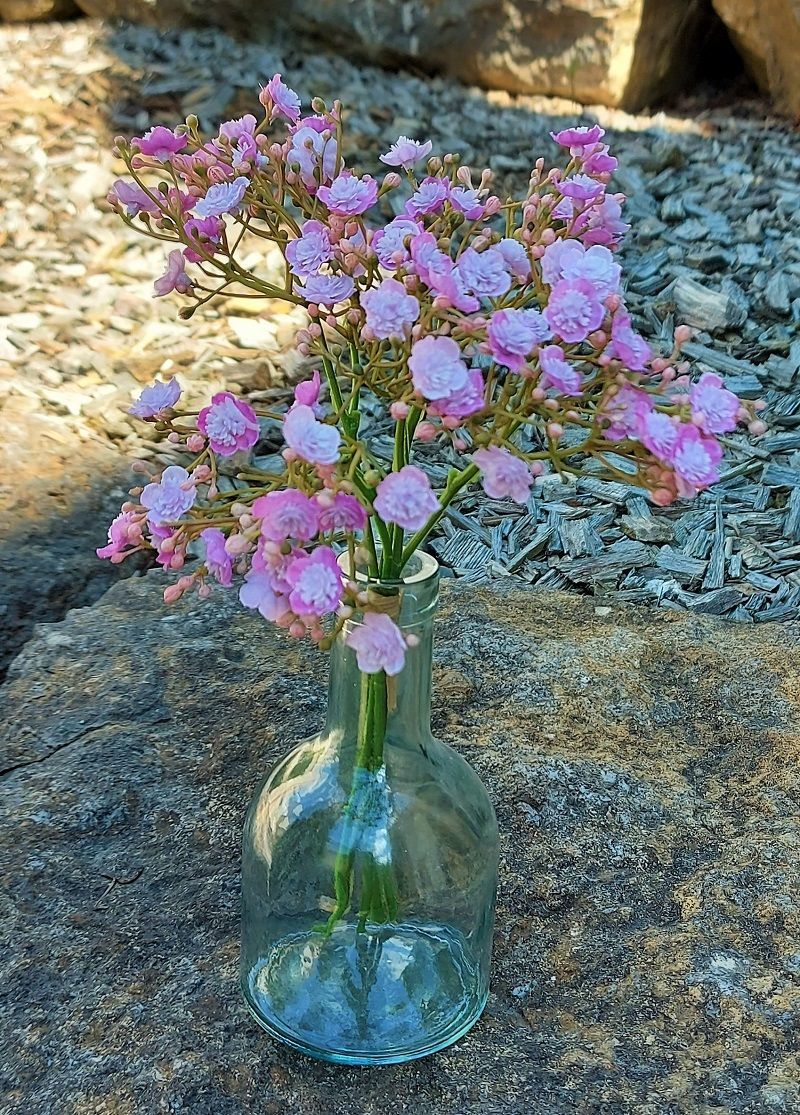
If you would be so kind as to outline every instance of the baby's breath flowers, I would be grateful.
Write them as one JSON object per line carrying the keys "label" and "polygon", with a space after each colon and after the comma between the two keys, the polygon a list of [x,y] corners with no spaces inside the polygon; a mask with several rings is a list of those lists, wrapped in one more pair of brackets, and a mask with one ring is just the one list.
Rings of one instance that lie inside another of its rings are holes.
{"label": "baby's breath flowers", "polygon": [[[298,96],[276,75],[260,89],[261,120],[250,114],[223,123],[215,137],[203,139],[193,116],[174,130],[161,126],[115,147],[130,175],[116,182],[108,199],[125,222],[168,245],[164,272],[154,282],[155,295],[180,294],[184,319],[214,298],[237,292],[306,306],[309,322],[297,335],[298,350],[316,366],[311,379],[299,385],[282,421],[284,470],[278,474],[242,464],[235,492],[219,490],[220,458],[246,459],[261,435],[259,410],[226,390],[195,414],[179,409],[181,390],[174,378],[146,388],[130,410],[186,448],[186,468],[174,464],[132,491],[97,554],[116,562],[141,549],[154,549],[159,564],[181,576],[164,591],[169,602],[194,589],[207,597],[213,584],[238,586],[239,601],[297,636],[326,645],[356,611],[364,617],[348,636],[364,673],[399,673],[406,643],[387,610],[373,611],[363,584],[344,576],[337,556],[344,550],[376,580],[395,581],[460,490],[479,482],[490,497],[525,502],[541,473],[578,474],[591,457],[612,477],[641,486],[658,505],[692,496],[718,480],[722,437],[742,422],[761,433],[760,404],[744,404],[712,373],[693,383],[679,353],[690,332],[679,326],[672,353],[656,355],[635,331],[625,305],[616,250],[628,227],[622,218],[623,195],[608,190],[616,164],[597,125],[552,133],[566,165],[548,170],[539,158],[522,198],[494,196],[490,170],[477,177],[452,154],[430,158],[431,142],[401,136],[380,159],[392,169],[377,179],[344,166],[341,105],[315,99],[304,117]],[[413,459],[416,444],[438,439],[449,444],[458,463],[438,493]],[[393,422],[395,452],[388,464],[362,429],[362,404],[369,397]],[[282,283],[271,282],[242,262],[254,237],[275,243],[286,261]],[[390,193],[395,217],[382,222]],[[201,559],[184,571],[190,553]]]}

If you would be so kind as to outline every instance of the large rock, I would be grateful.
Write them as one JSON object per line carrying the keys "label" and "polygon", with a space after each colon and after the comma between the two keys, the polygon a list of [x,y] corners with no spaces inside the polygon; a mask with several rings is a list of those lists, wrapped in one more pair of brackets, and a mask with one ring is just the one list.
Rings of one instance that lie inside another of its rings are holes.
{"label": "large rock", "polygon": [[698,45],[710,14],[707,0],[411,0],[295,0],[289,5],[273,0],[257,5],[240,0],[212,6],[196,0],[78,0],[84,11],[102,17],[118,16],[166,27],[174,23],[215,23],[233,30],[274,34],[276,21],[288,22],[301,31],[314,30],[327,41],[382,63],[412,62],[428,70],[439,70],[477,84],[519,92],[563,95],[585,103],[602,103],[637,109],[684,85],[699,60]]}
{"label": "large rock", "polygon": [[503,843],[493,991],[483,1021],[452,1050],[414,1065],[362,1071],[313,1063],[274,1044],[249,1019],[237,991],[239,833],[248,797],[263,770],[321,721],[324,658],[284,638],[224,595],[163,610],[161,572],[117,584],[101,601],[40,629],[14,663],[0,698],[0,874],[4,890],[2,1111],[27,1115],[189,1112],[193,1115],[378,1115],[398,1109],[420,1115],[597,1115],[789,1114],[800,1109],[796,1053],[800,1010],[799,891],[800,629],[793,627],[723,625],[688,614],[602,607],[575,596],[445,586],[437,650],[435,729],[465,754],[487,782],[497,806]]}
{"label": "large rock", "polygon": [[11,22],[32,22],[63,19],[76,15],[79,9],[73,0],[0,0],[0,20]]}
{"label": "large rock", "polygon": [[794,114],[800,114],[800,0],[713,0],[715,9],[728,28],[732,39],[754,78],[762,89],[769,93],[779,107]]}

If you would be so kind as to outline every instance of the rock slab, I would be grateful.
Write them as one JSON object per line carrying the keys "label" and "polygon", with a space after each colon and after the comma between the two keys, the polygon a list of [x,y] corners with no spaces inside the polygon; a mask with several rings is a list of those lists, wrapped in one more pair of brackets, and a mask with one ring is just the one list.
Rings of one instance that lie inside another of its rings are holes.
{"label": "rock slab", "polygon": [[710,10],[705,0],[405,0],[294,0],[290,6],[271,0],[256,6],[237,0],[213,7],[196,0],[78,0],[83,11],[102,18],[119,17],[166,27],[178,24],[216,24],[233,31],[274,35],[275,27],[286,23],[300,32],[313,31],[326,41],[375,62],[413,64],[491,88],[565,96],[584,103],[601,103],[636,110],[684,86],[696,65]]}
{"label": "rock slab", "polygon": [[0,1083],[3,1115],[127,1115],[163,1111],[210,1115],[380,1115],[390,1109],[422,1115],[575,1115],[693,1115],[713,1111],[790,1114],[800,1108],[796,1035],[800,1021],[798,754],[800,750],[800,627],[768,624],[743,629],[691,614],[598,606],[590,599],[531,591],[444,586],[436,656],[434,729],[467,756],[491,789],[502,831],[501,872],[492,997],[480,1024],[455,1047],[423,1062],[377,1070],[346,1069],[310,1062],[273,1043],[249,1019],[237,992],[239,835],[247,800],[265,768],[321,723],[325,662],[314,650],[290,642],[224,595],[163,610],[161,571],[118,583],[94,606],[70,611],[62,623],[41,625],[12,665],[0,696],[0,876],[3,886],[3,1050]]}
{"label": "rock slab", "polygon": [[780,109],[795,115],[800,114],[800,0],[713,0],[714,7],[727,27],[734,43],[754,78],[761,88],[770,95]]}

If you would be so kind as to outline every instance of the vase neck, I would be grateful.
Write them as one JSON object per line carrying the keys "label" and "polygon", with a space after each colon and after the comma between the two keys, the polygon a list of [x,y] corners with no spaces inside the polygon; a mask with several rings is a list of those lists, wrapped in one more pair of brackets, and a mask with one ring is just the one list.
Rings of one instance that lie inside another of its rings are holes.
{"label": "vase neck", "polygon": [[[438,599],[438,565],[427,555],[421,554],[418,559],[412,558],[409,573],[402,582],[375,581],[370,583],[371,606],[390,615],[404,636],[410,636],[412,644],[407,647],[403,669],[396,676],[380,678],[381,684],[385,682],[386,736],[389,740],[420,742],[430,738],[431,675],[434,620]],[[328,701],[327,732],[338,736],[344,742],[357,737],[359,721],[365,714],[366,676],[359,670],[355,652],[347,645],[347,636],[364,617],[357,612],[346,624],[331,648]]]}

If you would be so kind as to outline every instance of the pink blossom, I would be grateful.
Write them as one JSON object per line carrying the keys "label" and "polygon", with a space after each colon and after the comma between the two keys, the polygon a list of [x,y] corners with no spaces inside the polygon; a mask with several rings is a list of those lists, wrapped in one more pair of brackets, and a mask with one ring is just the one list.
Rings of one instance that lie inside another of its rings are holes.
{"label": "pink blossom", "polygon": [[330,186],[321,186],[316,195],[331,212],[343,216],[353,216],[362,214],[374,205],[377,199],[378,183],[369,175],[359,177],[348,171],[343,171],[333,181]]}
{"label": "pink blossom", "polygon": [[151,385],[143,389],[138,398],[127,412],[136,417],[144,419],[159,416],[168,408],[174,407],[181,395],[181,388],[177,379],[173,378],[163,382],[157,380]]}
{"label": "pink blossom", "polygon": [[202,217],[219,216],[226,213],[231,213],[240,208],[246,191],[251,182],[244,176],[239,176],[231,182],[224,182],[213,185],[208,189],[205,196],[198,201],[195,207],[196,212]]}
{"label": "pink blossom", "polygon": [[440,507],[438,499],[431,488],[429,479],[423,471],[414,465],[407,465],[398,471],[390,473],[379,483],[374,501],[375,510],[385,522],[395,523],[404,529],[414,531],[419,530]]}
{"label": "pink blossom", "polygon": [[232,148],[232,166],[239,169],[246,160],[257,164],[259,155],[255,136],[257,125],[257,119],[252,114],[248,114],[238,119],[229,121],[222,124],[219,129],[219,136],[230,141]]}
{"label": "pink blossom", "polygon": [[585,173],[592,176],[610,175],[617,169],[618,161],[615,157],[611,156],[606,145],[601,145],[596,151],[591,154],[584,160],[583,167]]}
{"label": "pink blossom", "polygon": [[279,115],[294,123],[299,119],[301,106],[300,99],[296,92],[286,85],[281,79],[281,73],[276,73],[262,90],[259,98],[265,106],[271,106],[270,120],[274,120]]}
{"label": "pink blossom", "polygon": [[142,504],[147,510],[147,521],[156,524],[161,524],[177,520],[194,505],[196,497],[196,490],[186,469],[173,465],[165,469],[159,482],[149,484],[144,487],[140,499]]}
{"label": "pink blossom", "polygon": [[315,414],[319,417],[318,403],[321,387],[321,382],[319,370],[315,369],[311,379],[297,384],[294,391],[294,399],[296,404],[302,405],[314,409]]}
{"label": "pink blossom", "polygon": [[578,174],[559,182],[557,187],[560,193],[564,196],[583,204],[596,200],[604,191],[604,185],[588,175]]}
{"label": "pink blossom", "polygon": [[210,216],[203,218],[191,218],[184,223],[184,232],[191,246],[184,249],[185,258],[191,262],[199,262],[209,255],[213,255],[221,240],[224,224],[221,218],[216,216]]}
{"label": "pink blossom", "polygon": [[406,214],[411,217],[417,217],[441,212],[449,193],[449,181],[440,177],[429,176],[423,180],[406,204],[405,209]]}
{"label": "pink blossom", "polygon": [[580,241],[569,238],[559,238],[545,247],[541,260],[542,277],[547,284],[551,286],[567,276],[566,272],[570,262],[583,258],[584,248]]}
{"label": "pink blossom", "polygon": [[485,207],[482,203],[477,189],[460,186],[450,187],[449,196],[449,203],[468,220],[472,221],[480,219],[484,214]]}
{"label": "pink blossom", "polygon": [[482,476],[481,483],[487,495],[496,499],[510,498],[519,503],[525,504],[529,497],[533,477],[527,464],[522,460],[512,455],[507,449],[493,445],[487,448],[480,448],[472,454],[472,460],[479,466]]}
{"label": "pink blossom", "polygon": [[[276,552],[274,547],[267,548],[260,545],[252,557],[252,569],[266,574],[270,586],[277,593],[283,596],[288,596],[291,588],[286,578],[288,568],[294,558],[303,552],[297,548],[290,548],[285,554],[281,549]],[[288,609],[288,603],[284,606]]]}
{"label": "pink blossom", "polygon": [[389,278],[382,281],[377,287],[363,292],[361,296],[361,304],[366,313],[366,327],[374,338],[404,340],[408,335],[412,325],[419,317],[420,307],[418,300],[414,296],[407,293],[403,284],[394,279]]}
{"label": "pink blossom", "polygon": [[285,251],[286,258],[293,274],[303,279],[318,274],[322,266],[333,258],[333,253],[328,228],[319,220],[307,220],[303,226],[301,236],[288,242]]}
{"label": "pink blossom", "polygon": [[471,291],[479,298],[501,298],[510,288],[511,282],[503,254],[495,247],[491,247],[482,252],[478,252],[473,248],[468,248],[462,253],[456,268],[463,280],[467,290]]}
{"label": "pink blossom", "polygon": [[567,362],[563,349],[556,345],[550,345],[541,349],[539,353],[539,360],[542,373],[540,380],[540,386],[545,389],[554,388],[558,393],[578,397],[581,393],[582,377],[578,371]]}
{"label": "pink blossom", "polygon": [[380,156],[380,161],[389,166],[399,166],[409,171],[416,162],[428,155],[432,149],[432,141],[426,141],[421,143],[402,135],[392,145],[386,153]]}
{"label": "pink blossom", "polygon": [[205,563],[209,573],[220,584],[225,587],[229,587],[232,582],[232,559],[225,549],[225,534],[217,528],[206,528],[201,532],[200,537],[205,545]]}
{"label": "pink blossom", "polygon": [[126,511],[118,514],[111,523],[108,530],[108,544],[103,547],[96,549],[97,556],[102,559],[111,559],[127,550],[129,546],[136,549],[142,542],[141,518],[134,511]]}
{"label": "pink blossom", "polygon": [[309,555],[303,554],[293,559],[286,572],[286,579],[291,587],[289,602],[293,611],[299,615],[321,615],[335,610],[341,600],[343,593],[342,575],[334,552],[329,546],[319,546]]}
{"label": "pink blossom", "polygon": [[718,465],[722,458],[722,449],[718,442],[702,433],[695,425],[687,423],[681,426],[676,446],[673,451],[671,461],[676,475],[678,494],[684,498],[692,496],[716,482],[719,478]]}
{"label": "pink blossom", "polygon": [[286,415],[283,424],[283,433],[287,446],[303,459],[313,464],[330,465],[337,461],[341,439],[338,429],[334,426],[318,421],[312,407],[301,405],[294,405]]}
{"label": "pink blossom", "polygon": [[630,370],[639,371],[644,370],[652,355],[651,351],[645,340],[632,329],[630,316],[621,308],[613,315],[611,334],[611,342],[607,350],[608,355],[617,358]]}
{"label": "pink blossom", "polygon": [[593,147],[598,143],[605,133],[604,129],[598,125],[590,126],[580,126],[549,133],[558,145],[571,149],[576,149],[573,153],[581,153],[588,148]]}
{"label": "pink blossom", "polygon": [[244,581],[239,591],[239,600],[245,607],[258,610],[265,619],[275,621],[289,611],[289,604],[285,596],[275,591],[266,572],[253,569],[245,575]]}
{"label": "pink blossom", "polygon": [[678,445],[680,424],[676,419],[662,412],[652,409],[645,414],[639,428],[639,438],[646,448],[661,460],[668,463],[672,462],[675,451]]}
{"label": "pink blossom", "polygon": [[495,247],[503,258],[506,268],[514,278],[521,282],[526,282],[531,276],[531,265],[529,256],[525,246],[515,239],[507,237],[502,239]]}
{"label": "pink blossom", "polygon": [[371,674],[382,672],[394,677],[402,671],[405,659],[406,645],[400,630],[391,618],[384,613],[366,612],[361,623],[352,625],[346,635],[345,640],[346,645],[355,651],[359,670],[364,673]]}
{"label": "pink blossom", "polygon": [[269,492],[255,500],[252,506],[252,517],[261,520],[261,533],[264,538],[275,543],[282,543],[291,537],[299,542],[306,542],[315,537],[320,528],[320,517],[317,503],[299,490],[291,488]]}
{"label": "pink blossom", "polygon": [[143,137],[134,138],[132,142],[138,149],[142,155],[152,157],[161,162],[168,162],[172,155],[182,150],[187,144],[188,140],[185,135],[177,135],[171,130],[162,126],[152,127]]}
{"label": "pink blossom", "polygon": [[541,314],[534,309],[524,310],[511,308],[496,311],[492,314],[489,324],[487,334],[489,349],[495,361],[518,373],[524,366],[527,358],[534,347],[550,337],[551,331]]}
{"label": "pink blossom", "polygon": [[212,396],[212,405],[201,410],[198,416],[198,429],[208,437],[210,446],[213,452],[221,456],[230,456],[239,451],[249,450],[258,440],[260,430],[256,414],[249,405],[229,392],[223,392]]}
{"label": "pink blossom", "polygon": [[397,265],[394,258],[400,252],[404,260],[410,259],[410,252],[405,241],[421,233],[423,229],[418,222],[401,216],[395,218],[384,227],[375,233],[371,242],[371,246],[384,266],[393,270]]}
{"label": "pink blossom", "polygon": [[456,341],[449,337],[427,335],[413,344],[408,363],[415,390],[429,399],[442,399],[466,387],[468,382],[467,368],[461,357],[460,349]]}
{"label": "pink blossom", "polygon": [[548,304],[542,314],[554,332],[566,343],[577,343],[582,341],[602,323],[605,313],[605,309],[593,285],[585,279],[561,279],[552,287]]}
{"label": "pink blossom", "polygon": [[597,245],[587,248],[578,240],[557,240],[546,248],[542,261],[542,272],[546,282],[551,285],[562,279],[585,279],[591,283],[601,301],[618,290],[621,274],[621,268],[607,247]]}
{"label": "pink blossom", "polygon": [[363,506],[357,498],[345,492],[336,492],[331,500],[323,503],[318,495],[316,499],[319,510],[319,523],[321,532],[343,531],[347,532],[362,531],[366,525],[366,512]]}
{"label": "pink blossom", "polygon": [[609,423],[608,427],[604,430],[604,437],[610,441],[618,441],[630,437],[640,437],[644,422],[653,407],[650,397],[646,392],[629,384],[624,384],[616,393],[607,400],[602,409],[602,413]]}
{"label": "pink blossom", "polygon": [[696,384],[692,385],[689,395],[693,421],[700,429],[710,434],[721,434],[731,431],[736,427],[740,403],[736,395],[726,388],[722,379],[714,373],[704,373]]}
{"label": "pink blossom", "polygon": [[459,272],[449,255],[439,249],[435,238],[431,233],[421,232],[411,243],[411,255],[416,272],[425,284],[440,298],[466,313],[471,313],[479,308],[478,299],[467,293],[465,279]]}
{"label": "pink blossom", "polygon": [[629,231],[630,225],[621,219],[622,210],[620,201],[612,196],[606,196],[601,203],[595,205],[589,210],[587,223],[580,233],[581,239],[585,244],[597,244],[614,245]]}
{"label": "pink blossom", "polygon": [[350,297],[355,289],[355,281],[348,275],[315,275],[308,277],[304,285],[296,287],[296,293],[307,302],[313,304],[320,304],[332,307]]}
{"label": "pink blossom", "polygon": [[186,293],[192,288],[192,281],[185,271],[185,259],[182,249],[173,249],[169,254],[166,270],[159,278],[154,281],[154,297],[162,297],[174,291],[182,294]]}
{"label": "pink blossom", "polygon": [[430,414],[451,418],[461,419],[472,416],[483,408],[485,384],[482,373],[479,368],[470,368],[468,372],[468,380],[466,386],[450,394],[431,403],[429,410]]}
{"label": "pink blossom", "polygon": [[109,202],[125,205],[127,216],[132,217],[143,211],[153,214],[160,212],[160,207],[138,183],[118,179],[114,183],[112,188],[108,195]]}
{"label": "pink blossom", "polygon": [[312,116],[300,120],[292,130],[286,155],[286,163],[291,167],[296,167],[303,183],[312,191],[321,183],[329,182],[335,174],[338,155],[338,149],[328,121],[321,117]]}

